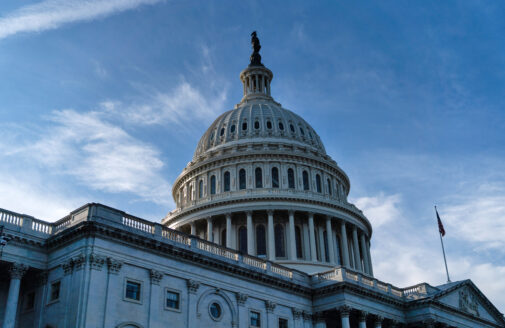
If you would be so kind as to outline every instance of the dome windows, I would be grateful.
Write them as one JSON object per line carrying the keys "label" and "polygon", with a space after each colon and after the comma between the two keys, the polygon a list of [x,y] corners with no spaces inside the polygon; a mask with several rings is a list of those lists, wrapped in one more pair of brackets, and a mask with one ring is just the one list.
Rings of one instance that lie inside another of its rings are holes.
{"label": "dome windows", "polygon": [[267,121],[266,123],[267,129],[272,129],[272,125],[271,121]]}
{"label": "dome windows", "polygon": [[272,181],[272,188],[279,188],[279,178],[278,169],[277,167],[273,167],[271,171]]}
{"label": "dome windows", "polygon": [[259,129],[260,128],[260,124],[259,121],[255,121],[254,123],[254,127],[255,129]]}
{"label": "dome windows", "polygon": [[284,130],[284,126],[282,122],[279,122],[278,124],[279,130],[283,131]]}
{"label": "dome windows", "polygon": [[320,193],[322,192],[321,183],[321,178],[319,174],[316,174],[316,190],[319,194]]}
{"label": "dome windows", "polygon": [[223,136],[225,131],[225,128],[221,128],[220,132],[220,136]]}
{"label": "dome windows", "polygon": [[245,131],[247,130],[247,122],[243,122],[242,125],[242,130]]}
{"label": "dome windows", "polygon": [[224,174],[224,192],[226,192],[230,191],[230,173],[231,172],[227,171]]}
{"label": "dome windows", "polygon": [[216,179],[215,175],[212,175],[210,179],[210,191],[211,195],[217,194],[216,193]]}
{"label": "dome windows", "polygon": [[246,173],[245,169],[240,169],[239,172],[239,189],[246,189]]}
{"label": "dome windows", "polygon": [[328,193],[331,197],[332,195],[333,190],[332,192],[332,187],[331,180],[329,179],[327,179]]}
{"label": "dome windows", "polygon": [[302,136],[305,136],[305,133],[303,128],[301,126],[300,128],[300,132]]}
{"label": "dome windows", "polygon": [[263,187],[262,174],[262,169],[258,167],[255,170],[255,187],[257,188],[261,188]]}
{"label": "dome windows", "polygon": [[295,132],[295,128],[294,128],[293,124],[290,124],[290,129],[293,134]]}
{"label": "dome windows", "polygon": [[287,172],[288,174],[288,188],[293,189],[295,188],[295,184],[294,171],[292,168],[289,168]]}
{"label": "dome windows", "polygon": [[236,128],[235,124],[233,124],[232,126],[231,124],[230,131],[232,133],[234,133]]}
{"label": "dome windows", "polygon": [[309,179],[308,172],[304,170],[302,174],[303,186],[303,190],[307,191],[310,190]]}

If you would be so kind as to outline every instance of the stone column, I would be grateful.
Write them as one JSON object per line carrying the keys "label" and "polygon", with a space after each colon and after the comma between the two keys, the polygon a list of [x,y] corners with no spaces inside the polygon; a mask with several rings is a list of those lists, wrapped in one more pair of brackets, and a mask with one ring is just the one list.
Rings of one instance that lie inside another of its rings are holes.
{"label": "stone column", "polygon": [[231,240],[232,227],[231,220],[231,213],[227,213],[226,216],[226,247],[230,248],[232,247]]}
{"label": "stone column", "polygon": [[349,317],[351,309],[350,307],[344,305],[339,308],[338,307],[339,314],[340,312],[341,324],[342,328],[350,328],[350,324]]}
{"label": "stone column", "polygon": [[346,228],[345,221],[341,221],[341,236],[340,240],[341,244],[341,249],[343,257],[342,259],[343,261],[343,266],[346,267],[350,267],[349,256],[348,244],[347,237],[347,233]]}
{"label": "stone column", "polygon": [[23,276],[26,272],[29,267],[20,263],[13,263],[9,270],[10,276],[10,282],[8,295],[6,305],[6,307],[3,324],[2,328],[14,328],[15,326],[17,310],[21,280]]}
{"label": "stone column", "polygon": [[247,253],[250,255],[255,255],[254,238],[254,229],[252,219],[252,213],[253,212],[250,211],[246,212],[247,222]]}
{"label": "stone column", "polygon": [[310,247],[311,257],[311,261],[316,262],[317,260],[316,245],[315,238],[314,219],[314,215],[313,213],[309,213],[309,231]]}
{"label": "stone column", "polygon": [[273,302],[268,300],[264,302],[266,303],[265,304],[267,315],[267,327],[275,327],[276,325],[275,321],[276,319],[275,315],[274,317],[274,312],[276,305],[277,304]]}
{"label": "stone column", "polygon": [[318,226],[319,244],[320,252],[321,262],[325,262],[326,253],[325,252],[324,235],[324,231],[322,226]]}
{"label": "stone column", "polygon": [[[314,328],[326,328],[326,322],[324,316],[324,314],[320,312],[314,314]],[[346,327],[349,328],[351,327]]]}
{"label": "stone column", "polygon": [[367,252],[369,263],[369,273],[372,277],[373,275],[373,269],[372,260],[370,252],[370,242],[368,239],[367,246]]}
{"label": "stone column", "polygon": [[[163,305],[164,299],[163,295],[164,291],[163,288],[160,288],[160,283],[163,278],[163,273],[159,271],[151,269],[149,272],[150,276],[150,291],[148,308],[149,318],[148,316],[149,323],[149,327],[156,327],[163,326],[163,322],[162,318],[158,314],[159,309],[164,307],[164,303]],[[159,305],[161,300],[161,306]]]}
{"label": "stone column", "polygon": [[213,221],[212,217],[208,217],[207,220],[207,240],[211,242],[213,242]]}
{"label": "stone column", "polygon": [[188,309],[188,327],[195,327],[197,326],[196,321],[197,317],[196,312],[197,300],[198,300],[197,296],[197,292],[201,283],[198,282],[190,279],[186,281],[187,285],[188,295],[188,299],[187,303]]}
{"label": "stone column", "polygon": [[367,328],[366,326],[366,322],[367,312],[363,311],[360,311],[358,316],[359,328]]}
{"label": "stone column", "polygon": [[302,227],[303,233],[303,259],[305,260],[309,260],[311,255],[310,254],[309,232],[308,223],[304,222]]}
{"label": "stone column", "polygon": [[294,219],[294,211],[289,211],[289,223],[288,227],[290,239],[290,246],[289,259],[293,261],[297,259],[296,248],[295,226]]}
{"label": "stone column", "polygon": [[352,232],[353,242],[354,257],[355,261],[355,266],[357,271],[362,271],[361,259],[360,258],[359,248],[358,241],[357,230],[356,226],[353,226]]}
{"label": "stone column", "polygon": [[363,256],[363,262],[364,266],[363,270],[366,274],[370,274],[369,265],[369,261],[368,257],[366,244],[365,239],[364,232],[360,234],[360,240],[361,252]]}
{"label": "stone column", "polygon": [[303,314],[302,310],[296,308],[292,308],[293,320],[293,327],[296,328],[303,328]]}
{"label": "stone column", "polygon": [[381,328],[382,326],[382,322],[384,319],[382,316],[378,315],[376,317],[375,315],[374,327],[377,328]]}
{"label": "stone column", "polygon": [[238,327],[248,327],[249,325],[248,308],[245,306],[248,298],[248,294],[239,293],[235,294],[238,307]]}
{"label": "stone column", "polygon": [[327,237],[328,249],[329,255],[328,255],[330,264],[331,263],[336,263],[334,249],[333,236],[333,232],[331,218],[332,217],[328,216],[326,218],[326,227]]}
{"label": "stone column", "polygon": [[268,238],[268,259],[272,261],[273,260],[275,260],[275,245],[274,232],[273,211],[269,210],[268,213],[267,236],[268,235],[267,240]]}
{"label": "stone column", "polygon": [[195,223],[194,221],[190,223],[191,232],[189,233],[192,235],[196,235],[196,221]]}

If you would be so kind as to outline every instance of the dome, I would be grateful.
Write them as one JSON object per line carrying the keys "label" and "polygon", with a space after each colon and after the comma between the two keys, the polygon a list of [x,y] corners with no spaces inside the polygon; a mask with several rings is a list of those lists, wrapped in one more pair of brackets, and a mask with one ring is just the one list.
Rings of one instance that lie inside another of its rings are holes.
{"label": "dome", "polygon": [[312,127],[303,119],[291,111],[283,108],[277,103],[268,99],[262,99],[254,102],[247,102],[237,105],[235,109],[226,112],[219,116],[211,125],[204,134],[198,143],[193,159],[196,160],[203,154],[209,150],[217,150],[222,147],[235,145],[267,139],[270,142],[293,143],[291,144],[307,146],[322,155],[326,155],[325,150],[320,138]]}

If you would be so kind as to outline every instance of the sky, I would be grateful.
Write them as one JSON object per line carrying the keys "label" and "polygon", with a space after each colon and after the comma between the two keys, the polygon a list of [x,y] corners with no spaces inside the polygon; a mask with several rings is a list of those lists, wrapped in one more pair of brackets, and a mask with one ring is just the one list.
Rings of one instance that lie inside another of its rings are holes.
{"label": "sky", "polygon": [[444,239],[451,280],[471,279],[500,310],[505,313],[505,83],[505,3],[497,1],[288,1],[45,0],[2,0],[0,10],[0,207],[53,222],[87,202],[99,202],[157,222],[175,207],[170,191],[173,182],[191,159],[199,138],[219,114],[232,108],[243,97],[239,74],[247,65],[251,51],[250,33],[256,29],[261,42],[263,63],[275,73],[271,88],[274,99],[304,118],[318,132],[329,154],[351,178],[350,200],[363,210],[373,225],[372,254],[375,277],[403,288],[424,281],[436,286],[447,282],[434,210],[437,205],[447,233]]}

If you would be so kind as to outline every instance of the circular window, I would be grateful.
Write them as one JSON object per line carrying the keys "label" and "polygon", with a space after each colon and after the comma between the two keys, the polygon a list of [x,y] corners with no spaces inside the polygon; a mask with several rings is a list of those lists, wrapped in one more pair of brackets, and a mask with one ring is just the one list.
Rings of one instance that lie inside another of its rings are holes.
{"label": "circular window", "polygon": [[259,121],[255,121],[254,126],[255,129],[259,129],[260,126]]}
{"label": "circular window", "polygon": [[272,129],[272,123],[269,121],[268,120],[266,124],[268,129]]}
{"label": "circular window", "polygon": [[278,125],[280,130],[284,130],[284,126],[282,122],[278,122],[280,123]]}
{"label": "circular window", "polygon": [[210,315],[214,320],[218,320],[221,318],[222,312],[221,306],[218,303],[214,302],[209,307],[209,311]]}
{"label": "circular window", "polygon": [[232,125],[230,128],[231,133],[234,133],[235,131],[235,125]]}

